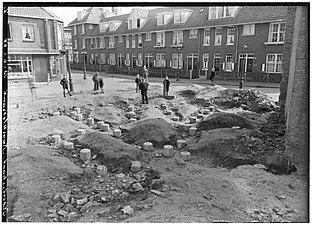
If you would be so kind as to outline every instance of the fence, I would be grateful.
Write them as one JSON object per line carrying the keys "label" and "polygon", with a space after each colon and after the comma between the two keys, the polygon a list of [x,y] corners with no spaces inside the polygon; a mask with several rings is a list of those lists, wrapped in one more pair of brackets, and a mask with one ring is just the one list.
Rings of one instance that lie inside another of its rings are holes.
{"label": "fence", "polygon": [[227,80],[238,80],[241,76],[244,77],[245,82],[252,82],[271,83],[280,83],[282,79],[282,74],[280,73],[274,73],[254,72],[246,72],[248,73],[240,72],[226,72],[220,71],[222,72],[216,72],[216,79]]}

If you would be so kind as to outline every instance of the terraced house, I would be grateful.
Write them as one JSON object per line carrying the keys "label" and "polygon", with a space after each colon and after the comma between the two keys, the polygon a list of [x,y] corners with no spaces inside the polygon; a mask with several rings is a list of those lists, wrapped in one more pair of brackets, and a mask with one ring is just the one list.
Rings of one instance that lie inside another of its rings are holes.
{"label": "terraced house", "polygon": [[[241,73],[248,80],[264,82],[281,82],[283,53],[285,34],[287,10],[287,6],[218,6],[216,7],[171,7],[148,10],[141,8],[134,8],[129,14],[110,16],[98,15],[98,22],[91,27],[87,27],[89,32],[81,38],[79,31],[85,24],[76,20],[69,24],[73,33],[74,59],[73,68],[82,69],[84,62],[87,66],[87,70],[97,70],[115,73],[136,74],[141,72],[143,64],[150,69],[150,76],[163,76],[176,77],[179,72],[181,78],[193,78],[209,75],[210,68],[214,67],[217,72],[217,78],[230,79],[237,79]],[[81,60],[84,54],[85,60]]]}
{"label": "terraced house", "polygon": [[65,64],[63,56],[60,52],[63,48],[63,21],[58,18],[52,13],[41,7],[8,7],[7,39],[8,41],[8,57],[7,61],[8,71],[8,80],[10,83],[15,82],[27,82],[30,76],[34,76],[36,81],[47,81],[47,73],[51,74],[53,80],[59,80],[61,76],[65,73]]}

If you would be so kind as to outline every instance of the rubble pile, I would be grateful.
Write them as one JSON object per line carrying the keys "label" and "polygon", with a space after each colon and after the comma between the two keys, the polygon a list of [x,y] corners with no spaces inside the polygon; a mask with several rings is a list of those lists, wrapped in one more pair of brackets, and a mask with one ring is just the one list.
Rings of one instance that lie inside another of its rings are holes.
{"label": "rubble pile", "polygon": [[267,112],[273,110],[276,106],[274,102],[268,98],[268,96],[264,94],[260,91],[253,89],[235,90],[227,89],[220,92],[220,97],[215,99],[215,103],[222,106],[227,108],[240,107],[246,110],[249,110],[255,112]]}

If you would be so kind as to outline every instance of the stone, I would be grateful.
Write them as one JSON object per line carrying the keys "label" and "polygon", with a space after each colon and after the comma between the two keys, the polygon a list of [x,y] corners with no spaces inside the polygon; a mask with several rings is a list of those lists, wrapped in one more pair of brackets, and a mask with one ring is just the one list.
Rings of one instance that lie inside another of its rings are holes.
{"label": "stone", "polygon": [[78,108],[76,108],[73,110],[77,113],[75,114],[80,114],[81,113],[81,109],[77,107]]}
{"label": "stone", "polygon": [[75,212],[71,212],[69,213],[65,216],[65,220],[68,222],[73,222],[78,218],[78,214]]}
{"label": "stone", "polygon": [[63,208],[65,204],[60,202],[56,204],[56,206],[55,204],[53,208],[57,210],[55,211],[60,211],[58,210],[62,209],[62,206]]}
{"label": "stone", "polygon": [[185,161],[189,161],[191,158],[191,153],[187,151],[184,151],[180,153],[181,158]]}
{"label": "stone", "polygon": [[175,116],[174,115],[171,119],[174,121],[179,121],[179,117]]}
{"label": "stone", "polygon": [[87,203],[88,202],[87,199],[77,199],[77,201],[76,201],[78,206],[81,206]]}
{"label": "stone", "polygon": [[129,195],[129,193],[125,191],[124,191],[118,196],[122,198],[127,198]]}
{"label": "stone", "polygon": [[147,151],[152,151],[153,149],[153,144],[150,142],[145,142],[143,145],[143,149]]}
{"label": "stone", "polygon": [[164,115],[171,115],[172,114],[172,110],[166,110],[164,113]]}
{"label": "stone", "polygon": [[57,218],[58,216],[58,215],[55,211],[54,213],[48,214],[48,218]]}
{"label": "stone", "polygon": [[64,204],[69,203],[70,194],[68,193],[62,193],[60,196],[61,202],[66,203]]}
{"label": "stone", "polygon": [[27,221],[31,216],[31,214],[22,214],[24,215],[20,215],[16,216],[14,215],[10,217],[10,220],[13,222],[29,222]]}
{"label": "stone", "polygon": [[151,192],[158,196],[163,197],[164,195],[164,193],[157,190],[151,190]]}
{"label": "stone", "polygon": [[78,135],[82,135],[86,133],[86,130],[84,129],[78,129],[77,132]]}
{"label": "stone", "polygon": [[142,166],[140,162],[138,161],[133,161],[131,164],[131,169],[130,167],[131,172],[135,173],[139,172]]}
{"label": "stone", "polygon": [[55,202],[56,203],[61,201],[60,194],[56,194],[53,198],[53,200],[52,198],[53,202]]}
{"label": "stone", "polygon": [[122,179],[126,176],[125,175],[124,173],[120,173],[116,175],[117,178]]}
{"label": "stone", "polygon": [[74,149],[74,143],[72,142],[64,142],[64,148],[68,150],[70,150]]}
{"label": "stone", "polygon": [[186,144],[186,141],[184,140],[177,140],[177,148],[179,149],[183,148]]}
{"label": "stone", "polygon": [[165,145],[163,151],[163,155],[167,157],[172,157],[173,155],[173,146],[169,145]]}
{"label": "stone", "polygon": [[136,122],[138,120],[134,118],[132,118],[131,117],[130,122]]}
{"label": "stone", "polygon": [[109,131],[109,124],[104,123],[100,126],[100,130],[103,131]]}
{"label": "stone", "polygon": [[53,112],[53,116],[59,116],[60,114],[60,112]]}
{"label": "stone", "polygon": [[89,202],[83,206],[80,210],[81,213],[84,213],[88,211],[88,210],[94,206],[94,203],[93,202]]}
{"label": "stone", "polygon": [[132,207],[131,209],[131,206],[128,205],[124,207],[121,211],[126,215],[132,215],[134,211]]}
{"label": "stone", "polygon": [[190,127],[189,130],[190,135],[194,136],[195,135],[197,134],[197,128],[195,127]]}
{"label": "stone", "polygon": [[86,148],[81,150],[80,151],[80,159],[83,161],[87,161],[91,159],[91,150]]}
{"label": "stone", "polygon": [[50,208],[49,210],[48,208],[48,213],[56,213],[56,210],[52,208]]}
{"label": "stone", "polygon": [[56,146],[60,145],[61,138],[60,135],[53,135],[52,137],[52,141]]}
{"label": "stone", "polygon": [[214,111],[215,107],[213,106],[209,106],[208,108],[212,113]]}
{"label": "stone", "polygon": [[199,113],[197,114],[197,118],[201,119],[202,117],[203,119],[204,115]]}
{"label": "stone", "polygon": [[94,118],[87,118],[86,123],[87,121],[87,125],[93,125],[94,123]]}
{"label": "stone", "polygon": [[103,176],[107,176],[108,172],[107,167],[103,165],[99,165],[98,167],[97,165],[97,172]]}
{"label": "stone", "polygon": [[57,214],[63,216],[64,218],[67,214],[68,216],[68,212],[62,209],[58,211]]}
{"label": "stone", "polygon": [[70,212],[76,212],[77,211],[73,206],[72,204],[66,204],[64,208],[65,211]]}
{"label": "stone", "polygon": [[139,182],[137,183],[132,184],[132,190],[135,192],[144,191],[144,189],[140,183]]}
{"label": "stone", "polygon": [[190,117],[190,123],[193,124],[197,122],[197,118],[195,117]]}
{"label": "stone", "polygon": [[104,122],[102,121],[98,121],[96,124],[97,128],[100,129],[101,129],[102,124],[104,124]]}
{"label": "stone", "polygon": [[169,107],[165,104],[163,104],[162,107],[163,110],[167,110],[168,108]]}
{"label": "stone", "polygon": [[238,126],[234,126],[231,128],[236,130],[241,128]]}
{"label": "stone", "polygon": [[129,111],[126,115],[126,117],[128,117],[130,119],[136,117],[136,113],[132,111],[130,113]]}
{"label": "stone", "polygon": [[76,114],[76,119],[77,121],[81,121],[83,117],[82,118],[82,114]]}
{"label": "stone", "polygon": [[121,137],[121,130],[119,129],[114,129],[113,132],[113,136],[119,138],[117,137]]}
{"label": "stone", "polygon": [[208,109],[204,109],[203,111],[203,115],[207,115],[210,114],[210,110]]}
{"label": "stone", "polygon": [[70,114],[70,115],[74,120],[76,117],[76,112],[74,111],[73,110]]}

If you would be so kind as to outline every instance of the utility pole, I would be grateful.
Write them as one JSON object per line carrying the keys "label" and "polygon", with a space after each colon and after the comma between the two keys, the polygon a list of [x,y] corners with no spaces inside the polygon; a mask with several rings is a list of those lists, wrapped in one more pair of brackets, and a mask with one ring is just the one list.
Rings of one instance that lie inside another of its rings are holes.
{"label": "utility pole", "polygon": [[68,79],[69,77],[69,87],[70,91],[73,91],[73,84],[72,80],[70,67],[69,56],[69,51],[67,50],[60,50],[61,54],[64,56],[67,66],[67,70],[69,75]]}
{"label": "utility pole", "polygon": [[[246,63],[247,59],[246,54],[247,54],[245,50],[246,50],[248,46],[247,45],[243,45],[243,50],[244,48],[243,55],[243,70],[244,71],[240,72],[239,85],[239,89],[242,89],[243,87],[243,82],[245,76],[246,78],[246,73],[247,61]],[[246,58],[246,60],[244,59]]]}

